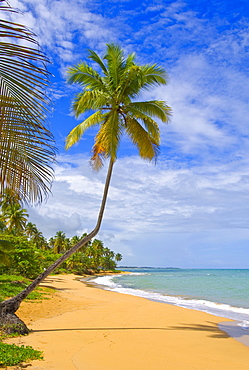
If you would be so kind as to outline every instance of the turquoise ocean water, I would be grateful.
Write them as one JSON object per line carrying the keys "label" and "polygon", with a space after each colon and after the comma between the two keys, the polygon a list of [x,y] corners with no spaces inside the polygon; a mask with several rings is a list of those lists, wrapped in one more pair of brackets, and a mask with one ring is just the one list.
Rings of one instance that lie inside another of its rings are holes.
{"label": "turquoise ocean water", "polygon": [[134,295],[191,309],[199,310],[223,317],[232,319],[238,321],[238,325],[249,330],[249,269],[172,269],[168,268],[164,269],[148,268],[123,268],[122,271],[129,271],[131,274],[104,276],[98,277],[93,280],[96,284],[100,284],[103,288],[125,294]]}

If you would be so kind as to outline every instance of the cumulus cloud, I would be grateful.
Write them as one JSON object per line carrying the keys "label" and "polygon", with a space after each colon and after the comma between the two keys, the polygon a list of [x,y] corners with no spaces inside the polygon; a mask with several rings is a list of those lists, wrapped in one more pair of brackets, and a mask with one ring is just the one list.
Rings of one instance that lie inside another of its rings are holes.
{"label": "cumulus cloud", "polygon": [[[121,158],[116,164],[113,176],[102,228],[99,236],[112,248],[124,254],[125,260],[132,261],[143,243],[146,251],[150,249],[146,241],[155,238],[160,246],[165,245],[165,239],[170,239],[173,247],[173,251],[168,244],[166,249],[171,252],[171,258],[175,259],[178,252],[174,252],[174,247],[180,240],[192,250],[199,243],[198,236],[208,234],[207,240],[211,240],[211,234],[216,235],[227,230],[237,232],[238,229],[247,230],[248,226],[246,215],[249,209],[245,204],[245,199],[248,198],[249,178],[247,174],[249,170],[249,161],[242,163],[236,162],[224,165],[201,166],[193,168],[182,168],[173,161],[160,161],[156,167],[141,160],[137,157]],[[67,156],[62,164],[58,165],[53,197],[43,207],[30,210],[30,217],[42,230],[47,237],[54,235],[59,230],[63,230],[70,236],[91,231],[95,224],[102,195],[105,178],[105,169],[95,175],[89,167],[87,159]],[[182,251],[182,259],[190,252]],[[155,261],[160,259],[154,255]]]}
{"label": "cumulus cloud", "polygon": [[73,0],[69,2],[64,0],[50,0],[52,1],[43,0],[36,2],[29,0],[13,0],[11,3],[12,7],[19,9],[23,13],[17,14],[13,14],[11,17],[15,22],[24,24],[31,29],[37,34],[41,46],[47,50],[52,57],[62,64],[75,61],[86,47],[100,45],[106,39],[114,37],[114,33],[110,30],[103,16],[92,11],[91,12],[90,3],[86,1]]}

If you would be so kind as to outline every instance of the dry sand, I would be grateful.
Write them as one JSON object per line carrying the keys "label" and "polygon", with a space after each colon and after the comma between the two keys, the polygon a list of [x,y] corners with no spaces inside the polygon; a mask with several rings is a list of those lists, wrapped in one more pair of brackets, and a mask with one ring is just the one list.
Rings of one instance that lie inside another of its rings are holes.
{"label": "dry sand", "polygon": [[47,278],[44,285],[51,286],[57,289],[54,298],[40,303],[23,303],[17,314],[25,321],[33,331],[29,336],[11,339],[11,343],[30,345],[37,349],[44,351],[45,361],[32,361],[28,369],[47,370],[150,370],[249,370],[249,347],[228,336],[226,332],[220,330],[217,325],[225,319],[201,312],[150,301],[145,299],[102,290],[76,280],[74,275],[60,275]]}

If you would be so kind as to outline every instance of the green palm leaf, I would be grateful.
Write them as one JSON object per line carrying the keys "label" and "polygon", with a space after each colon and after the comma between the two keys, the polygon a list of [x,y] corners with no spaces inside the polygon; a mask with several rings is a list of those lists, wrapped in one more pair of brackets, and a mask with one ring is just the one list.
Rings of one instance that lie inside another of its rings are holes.
{"label": "green palm leaf", "polygon": [[166,85],[167,83],[167,74],[165,70],[161,67],[155,64],[151,65],[147,64],[148,65],[141,66],[141,72],[143,76],[143,83],[141,87],[148,89],[156,85]]}
{"label": "green palm leaf", "polygon": [[150,161],[154,159],[156,160],[159,152],[159,144],[140,124],[134,117],[128,117],[127,121],[126,130],[126,131],[132,142],[138,149],[139,150],[139,154],[142,158]]}
{"label": "green palm leaf", "polygon": [[105,115],[104,115],[99,111],[97,111],[81,123],[74,128],[67,137],[66,140],[66,149],[70,148],[73,145],[78,142],[86,130],[104,121],[105,119]]}
{"label": "green palm leaf", "polygon": [[160,119],[163,122],[168,122],[172,113],[171,108],[163,101],[157,101],[153,100],[155,101],[138,102],[134,102],[129,104],[128,108],[130,111],[143,113],[146,115]]}
{"label": "green palm leaf", "polygon": [[[46,117],[50,106],[50,102],[45,92],[49,82],[49,74],[44,66],[48,60],[42,52],[35,47],[23,46],[20,41],[27,41],[32,45],[38,45],[34,36],[25,26],[8,21],[0,20],[0,191],[6,188],[12,188],[25,202],[40,202],[50,192],[50,186],[53,176],[52,163],[54,162],[55,152],[52,133],[46,128]],[[0,9],[9,12],[16,12],[7,5],[4,0],[0,0]]]}
{"label": "green palm leaf", "polygon": [[108,71],[103,61],[98,54],[94,51],[90,49],[88,50],[89,52],[89,59],[90,59],[97,63],[101,68],[105,75],[108,75]]}
{"label": "green palm leaf", "polygon": [[118,45],[110,44],[108,45],[107,46],[107,52],[104,57],[107,61],[108,74],[109,80],[109,84],[113,91],[118,88],[119,84],[119,82],[125,69],[125,61],[124,54],[122,50]]}
{"label": "green palm leaf", "polygon": [[104,87],[102,79],[99,73],[85,63],[84,62],[80,63],[75,67],[71,68],[69,68],[68,73],[69,74],[68,83],[77,83],[81,85],[83,87],[91,89],[104,89]]}
{"label": "green palm leaf", "polygon": [[119,147],[122,131],[121,125],[118,119],[118,112],[115,110],[107,114],[106,115],[106,120],[102,124],[96,136],[95,141],[95,145],[101,146],[104,150],[106,158],[107,157],[111,157],[115,162],[117,154],[117,151]]}
{"label": "green palm leaf", "polygon": [[87,111],[92,110],[96,110],[104,106],[108,105],[108,94],[104,93],[105,92],[99,91],[86,90],[83,92],[78,94],[73,104],[72,108],[76,116],[77,117]]}
{"label": "green palm leaf", "polygon": [[160,140],[160,132],[158,124],[150,117],[134,109],[129,111],[132,112],[134,118],[145,128],[148,133],[159,146]]}

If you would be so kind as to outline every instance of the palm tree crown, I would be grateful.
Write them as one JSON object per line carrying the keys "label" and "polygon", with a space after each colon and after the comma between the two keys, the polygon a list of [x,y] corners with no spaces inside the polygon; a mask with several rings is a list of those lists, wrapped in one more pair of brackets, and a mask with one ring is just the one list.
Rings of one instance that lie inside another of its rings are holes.
{"label": "palm tree crown", "polygon": [[144,102],[136,101],[140,92],[161,84],[166,84],[166,73],[164,69],[154,64],[139,65],[135,64],[135,54],[129,54],[126,58],[122,49],[118,46],[113,44],[108,44],[106,53],[102,59],[94,50],[89,50],[89,59],[96,63],[102,74],[83,61],[75,66],[69,69],[69,83],[76,83],[82,86],[83,90],[76,97],[73,103],[73,110],[76,116],[78,116],[88,111],[95,111],[71,131],[66,140],[66,149],[78,142],[86,130],[93,126],[100,125],[100,129],[95,137],[95,142],[93,148],[92,163],[95,169],[99,169],[102,165],[102,159],[108,157],[115,163],[122,133],[126,133],[129,137],[134,145],[138,148],[139,154],[143,159],[151,160],[157,157],[160,141],[160,134],[159,127],[155,119],[159,119],[164,122],[168,122],[170,116],[171,110],[164,101],[153,100]]}
{"label": "palm tree crown", "polygon": [[26,223],[29,215],[28,214],[26,209],[22,209],[20,205],[21,204],[15,204],[6,209],[2,216],[5,221],[6,221],[6,225],[9,231],[15,233],[13,234],[19,235],[25,228]]}

